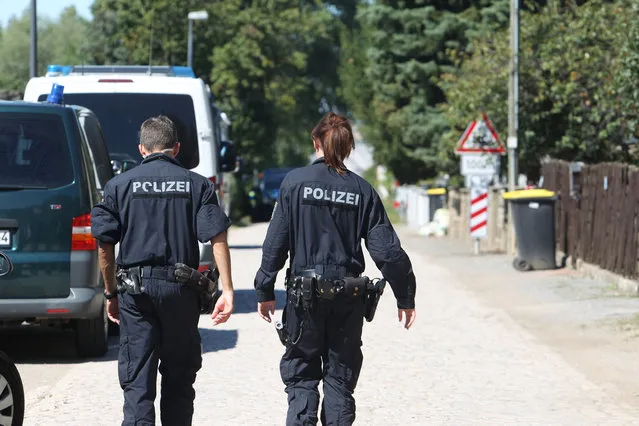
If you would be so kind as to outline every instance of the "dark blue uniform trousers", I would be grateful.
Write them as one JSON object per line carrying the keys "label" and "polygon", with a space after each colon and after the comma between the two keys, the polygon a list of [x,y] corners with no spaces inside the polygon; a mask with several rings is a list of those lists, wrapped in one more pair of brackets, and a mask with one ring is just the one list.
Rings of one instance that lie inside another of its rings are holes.
{"label": "dark blue uniform trousers", "polygon": [[299,319],[304,322],[300,339],[296,345],[288,346],[281,360],[280,371],[288,396],[287,426],[299,426],[316,425],[318,421],[318,409],[320,397],[318,389],[319,382],[323,380],[324,398],[322,402],[321,423],[326,426],[337,426],[352,425],[355,419],[355,402],[353,395],[359,376],[362,365],[361,339],[363,323],[364,307],[363,299],[339,297],[331,301],[316,301],[315,306],[307,313],[301,306],[296,308],[289,296],[286,308],[286,327],[293,339],[298,336]]}
{"label": "dark blue uniform trousers", "polygon": [[124,415],[123,426],[147,426],[155,425],[155,415],[154,402],[156,395],[156,383],[158,367],[161,374],[161,399],[160,403],[162,424],[172,426],[191,425],[195,392],[193,386],[197,373],[201,367],[201,342],[198,329],[199,311],[199,301],[195,291],[174,282],[144,278],[145,292],[136,296],[125,293],[119,295],[120,344],[118,362],[118,373],[121,387],[124,392]]}

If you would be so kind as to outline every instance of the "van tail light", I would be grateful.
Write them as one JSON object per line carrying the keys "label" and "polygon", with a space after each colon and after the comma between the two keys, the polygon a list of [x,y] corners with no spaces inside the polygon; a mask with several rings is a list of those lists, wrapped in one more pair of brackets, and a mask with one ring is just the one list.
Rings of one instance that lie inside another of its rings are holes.
{"label": "van tail light", "polygon": [[205,271],[211,267],[208,265],[199,265],[197,270],[201,273]]}
{"label": "van tail light", "polygon": [[219,187],[217,181],[217,177],[215,176],[211,176],[213,177],[209,177],[209,181],[211,181],[213,183],[214,187],[216,190],[220,188]]}
{"label": "van tail light", "polygon": [[97,241],[91,236],[90,216],[90,212],[77,217],[73,218],[72,223],[72,238],[71,251],[89,251],[97,249]]}

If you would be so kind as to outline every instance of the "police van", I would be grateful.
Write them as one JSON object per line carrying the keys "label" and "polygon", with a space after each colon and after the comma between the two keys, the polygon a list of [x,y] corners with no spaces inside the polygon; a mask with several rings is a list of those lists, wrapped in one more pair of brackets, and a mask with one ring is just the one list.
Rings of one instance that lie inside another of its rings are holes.
{"label": "police van", "polygon": [[[123,164],[136,164],[141,158],[138,148],[138,134],[142,122],[151,116],[166,115],[175,122],[181,147],[177,160],[185,167],[208,178],[216,187],[220,203],[228,214],[230,210],[230,193],[224,193],[223,173],[235,171],[237,161],[234,146],[231,142],[223,140],[225,116],[214,105],[209,87],[188,67],[170,66],[142,66],[48,65],[46,76],[31,78],[25,89],[24,100],[36,102],[46,100],[54,83],[63,86],[65,104],[81,105],[91,110],[98,116],[111,158],[115,173],[123,172]],[[200,269],[212,266],[213,258],[210,244],[200,244]]]}

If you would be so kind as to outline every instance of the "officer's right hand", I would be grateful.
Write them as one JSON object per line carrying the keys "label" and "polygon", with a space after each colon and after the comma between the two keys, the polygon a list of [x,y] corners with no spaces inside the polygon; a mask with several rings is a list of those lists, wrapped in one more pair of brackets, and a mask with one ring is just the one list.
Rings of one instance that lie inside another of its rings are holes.
{"label": "officer's right hand", "polygon": [[118,300],[119,299],[115,298],[106,301],[107,317],[108,315],[109,320],[119,325],[119,307]]}
{"label": "officer's right hand", "polygon": [[416,316],[416,314],[415,309],[398,309],[398,317],[400,322],[402,321],[402,317],[405,316],[405,323],[404,328],[409,329],[412,325],[415,320]]}
{"label": "officer's right hand", "polygon": [[223,291],[215,305],[214,309],[212,313],[211,318],[214,326],[225,322],[229,319],[234,308],[233,303],[233,291]]}
{"label": "officer's right hand", "polygon": [[275,313],[276,301],[267,301],[265,302],[258,302],[258,314],[259,314],[261,318],[270,323],[271,319],[270,315]]}

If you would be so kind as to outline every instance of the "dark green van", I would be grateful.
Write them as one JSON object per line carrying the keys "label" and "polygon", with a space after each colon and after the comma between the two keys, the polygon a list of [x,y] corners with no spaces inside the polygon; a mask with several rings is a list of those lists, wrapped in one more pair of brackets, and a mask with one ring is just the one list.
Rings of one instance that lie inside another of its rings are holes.
{"label": "dark green van", "polygon": [[12,102],[0,102],[0,325],[13,326],[25,323],[70,326],[76,330],[78,353],[82,356],[99,356],[107,352],[108,324],[104,308],[103,285],[98,265],[96,241],[90,236],[90,208],[100,200],[102,187],[113,175],[107,149],[96,116],[86,108],[42,103]]}

